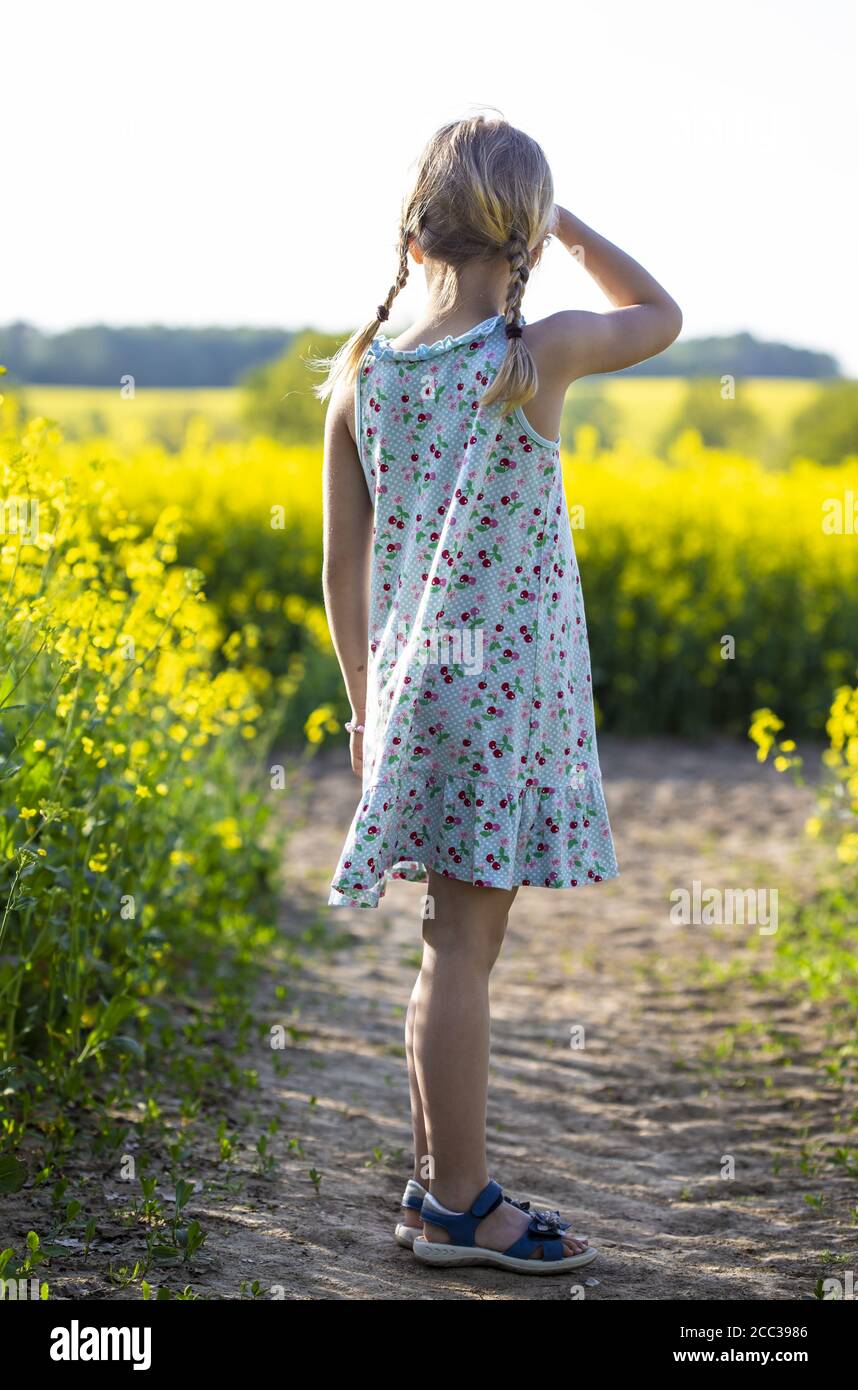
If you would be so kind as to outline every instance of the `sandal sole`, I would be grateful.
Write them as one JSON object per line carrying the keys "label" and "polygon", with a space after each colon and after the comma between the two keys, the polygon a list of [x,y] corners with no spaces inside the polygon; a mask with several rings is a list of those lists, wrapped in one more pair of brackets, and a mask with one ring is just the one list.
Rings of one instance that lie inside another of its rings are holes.
{"label": "sandal sole", "polygon": [[592,1263],[597,1258],[598,1250],[591,1248],[579,1254],[556,1261],[545,1261],[541,1259],[520,1259],[483,1247],[462,1247],[440,1242],[430,1242],[419,1235],[412,1245],[413,1254],[420,1262],[437,1267],[448,1267],[486,1265],[532,1276],[546,1276],[563,1273]]}

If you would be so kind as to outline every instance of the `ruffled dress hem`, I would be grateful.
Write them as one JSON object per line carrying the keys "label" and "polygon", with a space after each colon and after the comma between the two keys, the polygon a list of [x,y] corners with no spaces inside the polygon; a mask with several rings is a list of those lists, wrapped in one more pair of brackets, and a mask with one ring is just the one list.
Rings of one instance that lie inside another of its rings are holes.
{"label": "ruffled dress hem", "polygon": [[620,876],[599,773],[583,766],[559,784],[510,787],[478,776],[449,773],[423,779],[377,780],[364,791],[330,889],[328,906],[377,908],[391,879],[426,882],[429,869],[445,876],[479,886],[509,889],[517,885],[574,889]]}

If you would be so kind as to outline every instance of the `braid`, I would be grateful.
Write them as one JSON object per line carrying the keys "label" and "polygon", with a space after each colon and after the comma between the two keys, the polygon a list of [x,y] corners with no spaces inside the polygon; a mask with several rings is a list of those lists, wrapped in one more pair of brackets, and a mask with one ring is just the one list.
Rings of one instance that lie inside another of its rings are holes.
{"label": "braid", "polygon": [[535,364],[522,337],[521,306],[531,269],[531,252],[526,237],[513,230],[500,250],[509,262],[510,271],[505,300],[504,317],[508,340],[505,356],[497,372],[481,398],[484,405],[501,402],[505,411],[524,403],[535,394],[538,383]]}
{"label": "braid", "polygon": [[374,318],[361,329],[356,330],[332,357],[311,357],[306,360],[311,370],[326,371],[326,380],[313,387],[314,395],[322,401],[330,397],[335,386],[340,383],[353,383],[366,350],[372,344],[379,324],[388,318],[391,304],[407,281],[409,272],[408,255],[411,235],[409,218],[403,217],[399,240],[399,262],[396,277],[383,303],[378,305]]}
{"label": "braid", "polygon": [[395,279],[384,301],[379,305],[379,309],[385,312],[377,314],[376,322],[386,321],[393,301],[406,283],[409,274],[408,253],[409,243],[411,234],[404,222],[400,232],[399,247],[399,265]]}
{"label": "braid", "polygon": [[526,238],[513,231],[504,247],[503,251],[510,265],[510,277],[507,288],[504,317],[507,325],[518,326],[521,310],[521,304],[530,273],[530,255]]}

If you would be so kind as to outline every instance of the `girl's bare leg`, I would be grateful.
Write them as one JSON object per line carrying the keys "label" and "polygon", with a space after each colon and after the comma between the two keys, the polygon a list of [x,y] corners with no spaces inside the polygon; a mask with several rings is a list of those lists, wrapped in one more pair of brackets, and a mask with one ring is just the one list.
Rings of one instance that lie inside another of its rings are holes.
{"label": "girl's bare leg", "polygon": [[[425,1123],[414,1057],[414,1027],[420,988],[421,977],[418,973],[407,1010],[405,1026],[405,1042],[409,1076],[413,1141],[414,1149],[414,1164],[413,1177],[428,1187],[428,1175],[424,1167],[428,1151]],[[406,1224],[420,1226],[419,1213],[408,1211],[401,1217]]]}
{"label": "girl's bare leg", "polygon": [[[434,905],[434,916],[423,921],[424,956],[409,1008],[411,1095],[418,1094],[419,1114],[413,1119],[418,1156],[429,1155],[433,1177],[427,1184],[439,1203],[454,1211],[465,1211],[488,1181],[485,1132],[490,1038],[489,977],[502,945],[509,911],[518,890],[480,888],[431,872],[428,889]],[[490,1248],[506,1249],[529,1225],[529,1215],[505,1202],[480,1223],[475,1239]],[[439,1227],[424,1226],[426,1238],[446,1240],[448,1234]],[[579,1253],[586,1243],[563,1236],[569,1253]]]}

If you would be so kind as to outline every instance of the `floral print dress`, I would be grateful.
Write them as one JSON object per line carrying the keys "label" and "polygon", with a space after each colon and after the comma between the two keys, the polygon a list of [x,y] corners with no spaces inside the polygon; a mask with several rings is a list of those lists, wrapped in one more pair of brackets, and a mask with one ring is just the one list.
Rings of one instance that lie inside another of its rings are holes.
{"label": "floral print dress", "polygon": [[503,317],[497,314],[463,335],[397,350],[383,333],[374,338],[361,363],[355,390],[355,433],[374,511],[363,790],[330,888],[330,906],[377,907],[389,878],[427,879],[427,869],[481,886],[577,887],[616,877],[618,870],[599,769],[585,612],[560,466],[559,443],[536,434],[520,408],[506,415],[500,402],[482,408],[480,399],[507,351]]}

